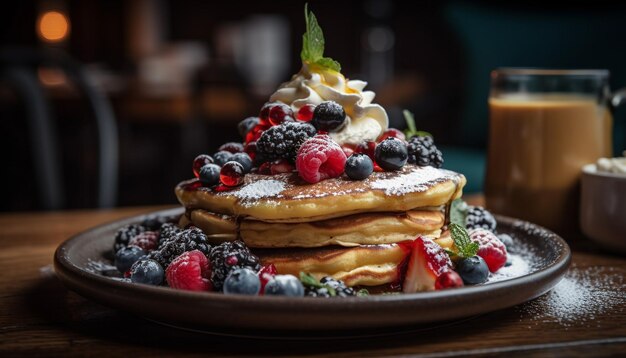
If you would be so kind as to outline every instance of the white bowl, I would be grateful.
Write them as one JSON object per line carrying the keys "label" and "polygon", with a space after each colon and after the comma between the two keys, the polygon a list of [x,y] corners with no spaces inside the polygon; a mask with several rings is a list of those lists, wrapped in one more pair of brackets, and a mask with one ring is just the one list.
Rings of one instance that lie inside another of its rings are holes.
{"label": "white bowl", "polygon": [[581,228],[584,234],[601,245],[622,252],[626,252],[626,175],[622,174],[605,173],[597,172],[595,163],[584,166],[582,173],[580,216]]}

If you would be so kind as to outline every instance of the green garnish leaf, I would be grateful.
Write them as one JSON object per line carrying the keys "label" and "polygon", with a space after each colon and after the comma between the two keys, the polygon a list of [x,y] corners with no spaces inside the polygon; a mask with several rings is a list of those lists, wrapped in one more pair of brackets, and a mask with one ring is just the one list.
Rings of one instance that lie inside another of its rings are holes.
{"label": "green garnish leaf", "polygon": [[446,248],[446,249],[443,250],[449,255],[447,256],[453,257],[451,256],[456,256],[457,254],[453,251]]}
{"label": "green garnish leaf", "polygon": [[468,205],[460,198],[454,200],[451,204],[450,211],[450,221],[463,227],[465,227],[465,223],[468,210]]}
{"label": "green garnish leaf", "polygon": [[449,226],[452,238],[458,250],[457,255],[463,258],[468,258],[476,255],[479,248],[479,244],[471,240],[469,234],[464,226],[459,225],[455,223],[451,223]]}
{"label": "green garnish leaf", "polygon": [[432,137],[432,136],[429,132],[423,131],[419,131],[416,129],[415,118],[413,113],[408,110],[404,109],[406,110],[403,110],[403,115],[405,119],[408,128],[409,129],[405,130],[405,134],[406,138],[410,138],[414,136],[428,136]]}
{"label": "green garnish leaf", "polygon": [[313,276],[310,273],[300,272],[300,280],[304,286],[306,286],[318,288],[326,288],[328,291],[331,297],[333,297],[337,295],[336,291],[333,287],[321,283]]}
{"label": "green garnish leaf", "polygon": [[365,296],[369,296],[369,291],[367,289],[363,288],[356,292],[356,296],[361,297]]}
{"label": "green garnish leaf", "polygon": [[324,52],[325,42],[322,29],[321,29],[313,12],[308,10],[308,4],[305,4],[305,15],[306,31],[303,35],[303,45],[301,53],[301,58],[303,62],[311,65],[315,65],[322,68],[340,72],[341,68],[340,64],[331,58],[323,57]]}

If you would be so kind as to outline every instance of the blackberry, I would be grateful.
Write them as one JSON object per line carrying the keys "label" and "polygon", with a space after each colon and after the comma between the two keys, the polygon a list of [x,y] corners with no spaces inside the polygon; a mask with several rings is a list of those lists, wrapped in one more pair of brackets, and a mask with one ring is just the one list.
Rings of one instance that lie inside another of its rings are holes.
{"label": "blackberry", "polygon": [[468,210],[465,222],[467,230],[476,229],[480,228],[488,230],[494,232],[497,224],[495,219],[491,213],[485,209],[481,207],[474,206],[470,206]]}
{"label": "blackberry", "polygon": [[[311,297],[345,297],[356,296],[356,291],[352,287],[348,287],[343,281],[335,279],[329,276],[321,278],[320,283],[323,287],[306,286],[305,295]],[[331,294],[330,288],[334,289],[335,295]]]}
{"label": "blackberry", "polygon": [[316,129],[311,124],[300,122],[286,122],[280,125],[271,127],[262,134],[256,144],[257,150],[257,154],[267,161],[272,161],[280,159],[286,159],[294,163],[299,149],[303,142],[316,134]]}
{"label": "blackberry", "polygon": [[207,236],[199,229],[194,227],[184,230],[162,243],[159,248],[148,255],[148,258],[156,260],[165,270],[173,260],[185,252],[195,250],[200,250],[203,254],[208,255],[211,248],[208,242]]}
{"label": "blackberry", "polygon": [[408,146],[408,162],[412,164],[416,164],[420,166],[432,166],[436,168],[441,168],[444,162],[442,154],[440,150],[438,150],[434,143],[434,139],[430,136],[414,136],[409,139]]}
{"label": "blackberry", "polygon": [[257,273],[261,268],[258,257],[251,253],[247,246],[241,241],[233,241],[231,242],[225,242],[212,248],[208,256],[211,264],[211,279],[213,286],[216,291],[221,291],[225,280],[229,273],[236,268],[249,268]]}
{"label": "blackberry", "polygon": [[176,224],[168,223],[166,223],[161,226],[160,231],[158,246],[158,248],[161,248],[162,244],[166,241],[182,231]]}
{"label": "blackberry", "polygon": [[118,230],[115,236],[115,240],[113,250],[114,254],[122,248],[127,246],[129,241],[134,237],[147,230],[144,226],[136,224],[132,224],[124,227]]}

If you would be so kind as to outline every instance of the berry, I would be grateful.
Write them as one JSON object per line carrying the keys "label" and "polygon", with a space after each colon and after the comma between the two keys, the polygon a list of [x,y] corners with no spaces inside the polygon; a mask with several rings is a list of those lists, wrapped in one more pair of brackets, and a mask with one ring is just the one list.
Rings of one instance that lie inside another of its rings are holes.
{"label": "berry", "polygon": [[[344,282],[340,280],[337,280],[328,276],[321,278],[320,283],[324,286],[322,287],[305,286],[305,295],[311,297],[348,297],[356,295],[356,291],[351,287],[346,286]],[[329,287],[333,289],[334,292],[329,291]]]}
{"label": "berry", "polygon": [[408,142],[408,162],[412,164],[416,164],[420,166],[432,166],[436,168],[441,168],[443,164],[443,157],[441,151],[438,150],[434,143],[434,139],[430,136],[412,136]]}
{"label": "berry", "polygon": [[282,103],[274,103],[269,110],[268,119],[271,125],[279,125],[285,122],[294,122],[294,114],[290,106]]}
{"label": "berry", "polygon": [[345,166],[345,172],[348,177],[353,180],[361,180],[365,179],[371,175],[373,171],[374,167],[372,160],[365,154],[361,153],[357,153],[350,156],[347,160]]}
{"label": "berry", "polygon": [[146,231],[132,238],[129,242],[128,246],[135,246],[139,247],[145,251],[149,252],[157,248],[159,240],[159,233],[154,231]]}
{"label": "berry", "polygon": [[163,242],[161,244],[157,250],[151,252],[147,257],[156,260],[165,270],[169,265],[173,259],[185,252],[194,250],[198,250],[205,254],[208,254],[211,248],[208,242],[207,236],[199,229],[194,227],[180,231],[179,233]]}
{"label": "berry", "polygon": [[220,172],[220,182],[225,185],[231,187],[237,186],[243,183],[243,179],[245,174],[243,165],[234,161],[230,161],[225,163]]}
{"label": "berry", "polygon": [[244,148],[243,144],[236,142],[228,142],[226,143],[221,145],[218,149],[218,151],[225,151],[229,152],[233,154],[243,152]]}
{"label": "berry", "polygon": [[260,123],[256,126],[249,132],[248,133],[245,138],[245,143],[247,144],[254,141],[257,141],[264,132],[265,131],[270,128],[270,127],[269,123],[265,124]]}
{"label": "berry", "polygon": [[306,104],[298,110],[296,118],[300,121],[306,122],[310,122],[313,118],[313,114],[315,109],[315,105],[311,104]]}
{"label": "berry", "polygon": [[180,232],[181,232],[181,229],[175,224],[170,223],[166,223],[161,226],[160,231],[158,246],[158,248],[161,248],[161,245],[166,241]]}
{"label": "berry", "polygon": [[222,166],[227,162],[231,160],[233,154],[231,152],[225,151],[219,151],[213,155],[214,160],[215,162],[218,166]]}
{"label": "berry", "polygon": [[152,231],[156,231],[160,229],[163,224],[167,222],[167,220],[165,217],[153,216],[147,216],[142,220],[141,225],[142,226],[147,230]]}
{"label": "berry", "polygon": [[124,273],[128,271],[134,263],[146,255],[146,251],[137,246],[128,246],[122,248],[115,253],[114,263],[119,272]]}
{"label": "berry", "polygon": [[355,153],[355,148],[357,147],[352,147],[348,145],[345,144],[341,146],[342,149],[346,155],[346,157],[350,157],[351,155]]}
{"label": "berry", "polygon": [[491,272],[495,272],[505,265],[507,258],[507,251],[505,245],[490,231],[483,229],[474,229],[469,232],[470,239],[479,244],[477,255],[484,259]]}
{"label": "berry", "polygon": [[268,162],[264,162],[266,163],[261,164],[259,168],[258,169],[258,174],[265,175],[271,175],[271,167],[272,163]]}
{"label": "berry", "polygon": [[270,174],[273,175],[284,173],[289,173],[293,172],[295,168],[294,167],[290,162],[284,159],[282,159],[274,162],[270,163]]}
{"label": "berry", "polygon": [[315,128],[311,124],[300,122],[287,122],[282,125],[271,127],[262,134],[256,143],[257,155],[261,156],[266,161],[272,161],[280,159],[288,159],[291,163],[295,161],[298,150],[305,141],[316,134]]}
{"label": "berry", "polygon": [[248,133],[257,125],[259,124],[259,118],[257,117],[248,117],[237,124],[238,131],[242,138],[245,138]]}
{"label": "berry", "polygon": [[510,235],[506,234],[502,233],[504,234],[498,234],[497,237],[505,246],[507,250],[507,252],[510,251],[513,246],[514,240],[513,242],[513,238]]}
{"label": "berry", "polygon": [[411,254],[409,258],[406,274],[402,289],[406,293],[412,293],[420,291],[430,291],[435,290],[435,284],[438,278],[445,272],[451,270],[452,265],[448,255],[441,246],[430,239],[419,236],[414,240]]}
{"label": "berry", "polygon": [[214,159],[210,156],[205,154],[201,154],[196,157],[193,162],[193,167],[192,165],[193,172],[196,178],[200,178],[200,169],[204,166],[208,164],[212,164],[214,163]]}
{"label": "berry", "polygon": [[464,258],[459,261],[457,265],[457,271],[460,276],[465,284],[473,285],[483,283],[487,281],[489,273],[489,269],[484,259],[479,256],[473,256],[469,258]]}
{"label": "berry", "polygon": [[269,280],[264,289],[264,295],[282,296],[299,297],[304,296],[304,287],[298,278],[292,275],[276,275],[270,280]]}
{"label": "berry", "polygon": [[224,282],[223,290],[225,294],[233,294],[256,295],[260,292],[261,286],[261,282],[256,273],[248,268],[238,268],[231,271]]}
{"label": "berry", "polygon": [[249,173],[252,168],[253,164],[251,157],[248,154],[244,153],[237,153],[232,156],[231,161],[237,162],[243,166],[244,173]]}
{"label": "berry", "polygon": [[164,276],[164,271],[160,264],[154,260],[148,259],[140,259],[131,266],[130,272],[130,276],[131,282],[135,283],[139,283],[153,285],[159,285],[163,282]]}
{"label": "berry", "polygon": [[344,108],[336,102],[332,101],[326,101],[321,103],[315,108],[311,122],[317,130],[327,132],[339,130],[345,124],[346,114]]}
{"label": "berry", "polygon": [[376,142],[372,141],[361,142],[355,149],[354,152],[357,153],[361,153],[366,154],[375,164],[375,154]]}
{"label": "berry", "polygon": [[255,162],[256,156],[257,147],[256,146],[256,141],[252,141],[252,142],[247,143],[244,148],[244,152],[247,153],[250,158],[253,162]]}
{"label": "berry", "polygon": [[276,267],[272,264],[268,264],[270,265],[263,266],[259,271],[258,275],[261,284],[260,293],[263,294],[265,286],[266,286],[267,282],[273,278],[277,273]]}
{"label": "berry", "polygon": [[464,286],[463,281],[457,272],[450,270],[445,272],[444,272],[439,276],[435,282],[435,290],[439,290],[451,288],[456,288]]}
{"label": "berry", "polygon": [[209,261],[203,252],[195,250],[184,253],[174,259],[165,271],[168,284],[172,288],[195,291],[207,291],[211,290],[211,282],[209,278],[211,274],[211,267]]}
{"label": "berry", "polygon": [[376,140],[377,142],[381,142],[386,139],[386,138],[391,137],[397,138],[403,141],[406,141],[406,137],[404,133],[401,131],[395,128],[389,128],[381,134]]}
{"label": "berry", "polygon": [[385,170],[389,171],[393,171],[401,169],[406,164],[408,156],[406,143],[394,137],[389,137],[378,144],[375,150],[375,160],[378,165]]}
{"label": "berry", "polygon": [[246,267],[251,269],[256,272],[261,268],[258,257],[252,254],[242,241],[225,242],[212,248],[208,257],[210,258],[212,268],[211,279],[214,288],[218,291],[222,290],[224,281],[228,275],[233,269]]}
{"label": "berry", "polygon": [[318,135],[303,143],[298,152],[296,163],[296,167],[301,178],[310,183],[316,183],[325,179],[338,177],[344,172],[345,164],[347,159],[345,154],[339,145],[332,140],[328,135]]}
{"label": "berry", "polygon": [[145,231],[145,229],[142,225],[132,224],[121,228],[116,232],[113,250],[114,254],[122,248],[127,246],[130,239]]}
{"label": "berry", "polygon": [[482,228],[493,232],[496,229],[497,223],[495,219],[491,213],[485,209],[481,207],[475,206],[470,206],[468,210],[465,222],[467,230]]}
{"label": "berry", "polygon": [[199,178],[200,182],[205,186],[212,186],[218,183],[220,179],[220,173],[221,169],[218,165],[214,164],[207,164],[200,169]]}

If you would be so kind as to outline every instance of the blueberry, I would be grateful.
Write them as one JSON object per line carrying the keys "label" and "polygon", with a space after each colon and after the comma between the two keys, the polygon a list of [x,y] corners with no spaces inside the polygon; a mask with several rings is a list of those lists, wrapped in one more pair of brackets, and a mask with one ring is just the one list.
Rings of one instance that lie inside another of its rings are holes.
{"label": "blueberry", "polygon": [[237,126],[239,134],[244,138],[246,137],[247,133],[255,127],[259,122],[260,121],[258,117],[249,117],[239,122]]}
{"label": "blueberry", "polygon": [[219,151],[213,155],[213,158],[216,164],[221,167],[222,166],[227,162],[231,160],[231,157],[234,155],[230,152],[226,151]]}
{"label": "blueberry", "polygon": [[245,173],[249,173],[252,168],[253,163],[250,157],[247,153],[236,153],[231,157],[230,161],[234,161],[239,163],[243,166],[244,172]]}
{"label": "blueberry", "polygon": [[304,288],[302,284],[299,279],[292,275],[277,275],[270,279],[265,286],[264,295],[271,295],[299,297],[304,296]]}
{"label": "blueberry", "polygon": [[498,234],[497,236],[500,241],[504,244],[508,252],[509,251],[510,251],[513,245],[513,240],[511,236],[507,234]]}
{"label": "blueberry", "polygon": [[260,292],[261,284],[260,280],[254,271],[248,268],[239,268],[232,270],[224,281],[223,290],[225,294],[233,294],[256,295]]}
{"label": "blueberry", "polygon": [[161,265],[157,261],[150,259],[141,259],[133,264],[131,268],[131,282],[136,283],[140,283],[152,285],[159,285],[163,282],[164,276],[164,271]]}
{"label": "blueberry", "polygon": [[487,281],[489,273],[489,270],[487,265],[483,258],[479,256],[471,256],[473,257],[463,259],[458,263],[457,267],[457,271],[460,276],[465,284],[471,285],[483,283]]}
{"label": "blueberry", "polygon": [[344,108],[339,104],[333,101],[326,101],[319,104],[315,109],[313,114],[313,118],[310,122],[317,130],[329,132],[341,129],[345,123],[346,115]]}
{"label": "blueberry", "polygon": [[377,145],[375,149],[375,159],[377,164],[386,171],[393,171],[401,169],[406,164],[408,157],[407,147],[404,141],[393,137],[388,137]]}
{"label": "blueberry", "polygon": [[221,169],[218,165],[214,164],[207,164],[200,169],[199,176],[199,180],[205,185],[209,186],[217,184],[219,182]]}
{"label": "blueberry", "polygon": [[372,160],[366,154],[360,153],[355,153],[350,156],[347,160],[345,166],[345,172],[347,176],[351,179],[356,180],[361,180],[365,179],[370,176],[374,169]]}
{"label": "blueberry", "polygon": [[116,252],[114,261],[115,265],[120,272],[124,273],[128,271],[134,263],[147,254],[144,250],[137,246],[131,245],[120,249]]}

